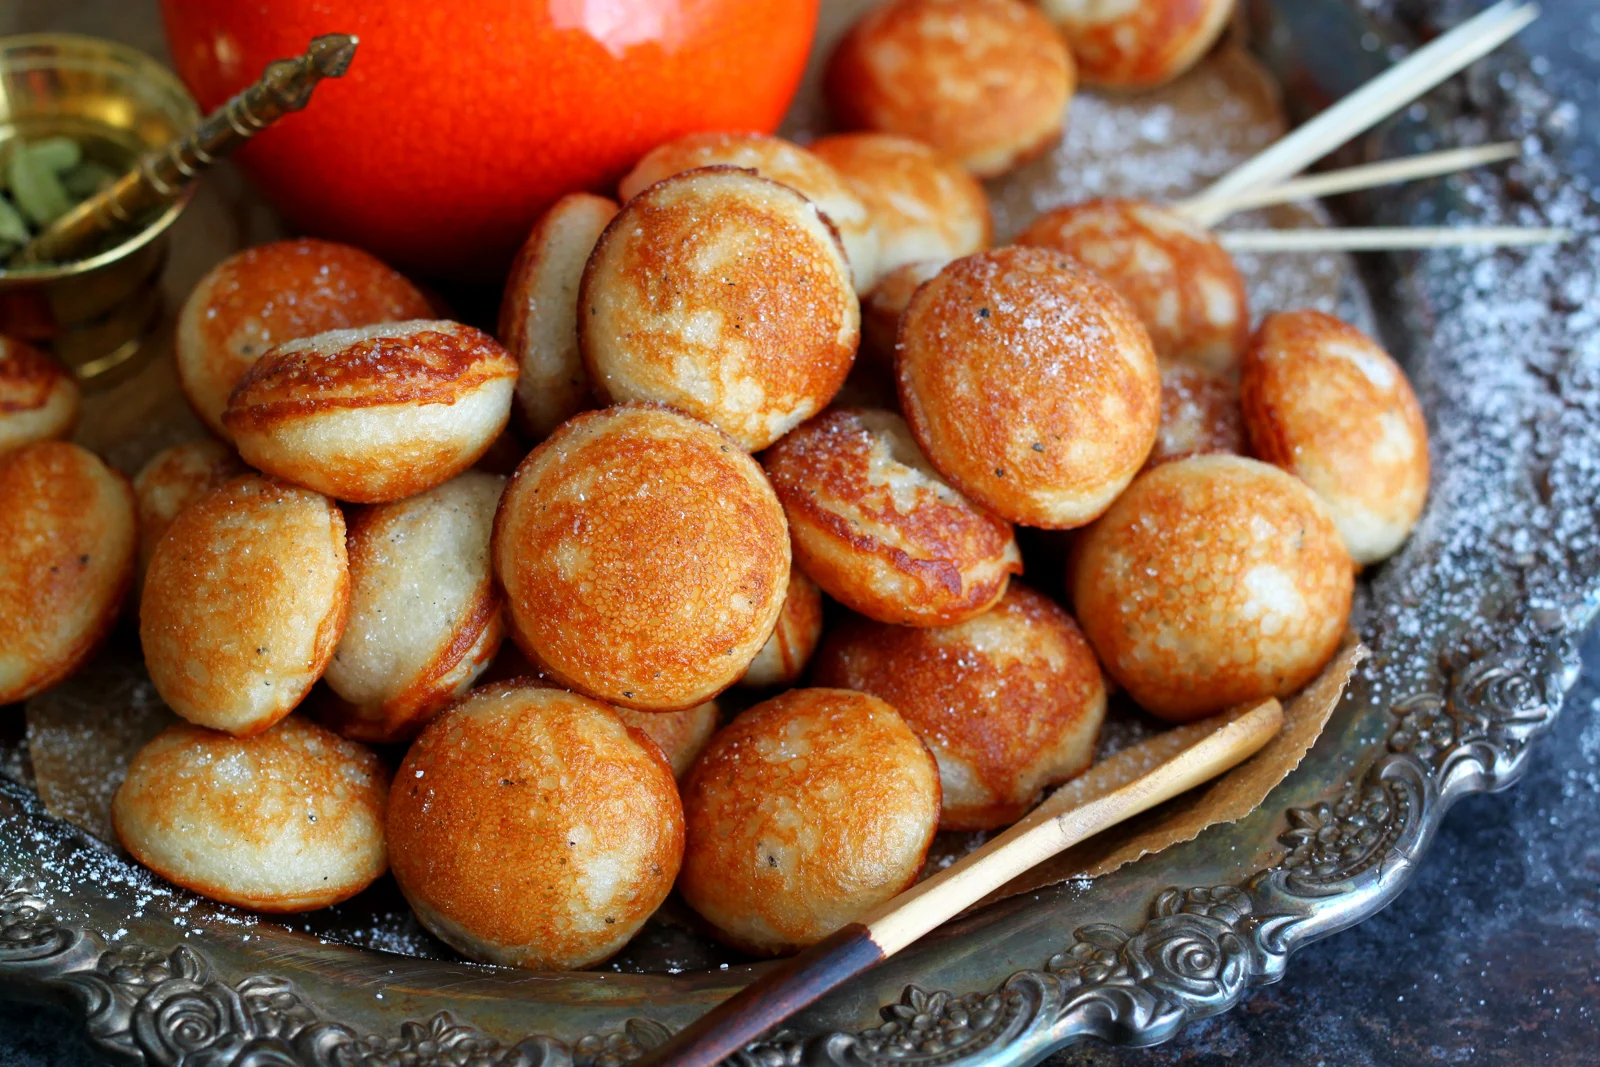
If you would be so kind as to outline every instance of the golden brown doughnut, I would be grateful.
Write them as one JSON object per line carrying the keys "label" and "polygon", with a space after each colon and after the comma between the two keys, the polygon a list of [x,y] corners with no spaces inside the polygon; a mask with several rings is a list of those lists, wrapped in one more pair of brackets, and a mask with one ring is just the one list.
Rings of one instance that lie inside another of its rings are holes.
{"label": "golden brown doughnut", "polygon": [[861,303],[862,337],[861,353],[875,363],[893,371],[900,319],[917,289],[940,272],[950,261],[947,257],[904,264],[883,275],[878,283]]}
{"label": "golden brown doughnut", "polygon": [[787,516],[796,559],[828,594],[854,610],[883,622],[920,626],[951,624],[987,611],[1004,594],[1009,574],[1021,572],[1021,559],[1010,524],[975,507],[943,481],[922,454],[901,416],[884,410],[833,408],[794,431],[761,457]]}
{"label": "golden brown doughnut", "polygon": [[1200,367],[1186,364],[1169,364],[1162,367],[1162,414],[1156,443],[1147,461],[1147,467],[1191,455],[1221,452],[1243,455],[1245,431],[1238,387],[1226,379]]}
{"label": "golden brown doughnut", "polygon": [[1045,788],[1071,779],[1089,766],[1106,708],[1105,685],[1093,651],[1073,619],[1050,599],[1014,581],[1001,601],[988,613],[952,626],[916,629],[853,618],[831,631],[813,669],[813,683],[867,692],[890,703],[931,749],[939,765],[942,788],[942,830],[991,830],[1015,821],[1039,801]]}
{"label": "golden brown doughnut", "polygon": [[324,333],[279,345],[253,364],[232,394],[224,418],[244,459],[259,470],[348,502],[379,504],[424,492],[472,466],[506,427],[517,370],[516,361],[490,336],[463,324],[434,320],[419,320]]}
{"label": "golden brown doughnut", "polygon": [[597,701],[556,689],[510,683],[476,690],[430,723],[407,753],[391,789],[388,810],[389,847],[394,876],[424,926],[461,951],[484,962],[542,970],[576,969],[596,964],[619,950],[668,895],[680,865],[684,842],[683,813],[673,775],[659,748]]}
{"label": "golden brown doughnut", "polygon": [[319,493],[249,474],[224,485],[178,514],[151,559],[140,603],[140,636],[151,681],[172,710],[190,722],[242,736],[260,733],[287,715],[320,677],[339,640],[346,621],[350,591],[343,516],[337,506]]}
{"label": "golden brown doughnut", "polygon": [[501,597],[491,573],[490,534],[505,478],[473,470],[405,501],[350,509],[346,543],[351,584],[349,619],[324,676],[336,697],[322,711],[322,718],[340,733],[355,740],[385,743],[411,739],[432,716],[468,690],[494,657],[502,640]]}
{"label": "golden brown doughnut", "polygon": [[829,403],[850,369],[859,338],[859,309],[844,254],[826,218],[806,199],[789,187],[731,167],[714,167],[682,173],[655,184],[627,203],[602,236],[585,271],[580,293],[578,337],[596,394],[613,401],[660,401],[723,429],[748,450],[760,450]]}
{"label": "golden brown doughnut", "polygon": [[521,368],[515,391],[517,419],[533,443],[543,439],[569,416],[592,406],[589,382],[578,346],[576,324],[579,286],[584,267],[601,233],[619,209],[614,200],[586,193],[574,193],[561,198],[541,217],[522,246],[507,279],[499,312],[498,335]]}
{"label": "golden brown doughnut", "polygon": [[222,418],[230,393],[252,364],[275,344],[329,331],[434,316],[427,297],[401,275],[371,255],[349,246],[315,239],[279,241],[242,251],[217,264],[199,283],[183,305],[178,318],[175,346],[179,383],[194,410],[214,433],[232,440]]}
{"label": "golden brown doughnut", "polygon": [[374,753],[296,715],[253,737],[241,738],[184,723],[169,727],[137,752],[113,801],[111,815],[117,837],[135,859],[168,880],[217,901],[262,912],[287,913],[322,908],[351,897],[377,879],[387,868],[384,829],[388,774]]}
{"label": "golden brown doughnut", "polygon": [[1243,279],[1228,252],[1208,233],[1175,213],[1144,201],[1102,199],[1061,207],[1042,215],[1016,240],[1018,244],[1048,248],[1080,259],[1127,299],[1148,331],[1159,359],[1193,363],[1220,374],[1232,376],[1249,336],[1250,321]]}
{"label": "golden brown doughnut", "polygon": [[1234,10],[1235,0],[1119,0],[1110,4],[1100,0],[1036,0],[1043,11],[1066,38],[1083,83],[1117,89],[1149,89],[1172,80],[1192,67],[1219,37]]}
{"label": "golden brown doughnut", "polygon": [[1010,0],[890,0],[867,13],[838,44],[827,67],[825,89],[833,113],[845,127],[897,134],[928,144],[978,177],[996,177],[1045,148],[1059,136],[1076,82],[1075,68],[1065,44],[1037,8]]}
{"label": "golden brown doughnut", "polygon": [[771,636],[754,658],[740,680],[741,685],[753,688],[770,688],[793,686],[802,676],[821,638],[823,623],[823,611],[820,588],[796,564],[792,564],[786,593],[777,623]]}
{"label": "golden brown doughnut", "polygon": [[1271,314],[1263,321],[1245,358],[1241,376],[1241,393],[1253,454],[1298,476],[1323,500],[1356,564],[1376,563],[1396,551],[1421,516],[1429,488],[1430,464],[1426,420],[1403,370],[1377,343],[1357,329],[1321,312],[1305,310]]}
{"label": "golden brown doughnut", "polygon": [[1001,248],[957,260],[917,291],[901,321],[897,367],[902,411],[925,455],[945,478],[973,502],[1015,523],[1046,528],[1071,528],[1088,522],[1104,511],[1141,468],[1153,445],[1160,418],[1160,374],[1147,336],[1128,304],[1098,277],[1069,258],[1040,248]]}
{"label": "golden brown doughnut", "polygon": [[137,578],[140,585],[156,548],[179,513],[212,490],[247,472],[247,468],[228,445],[208,437],[188,441],[164,450],[150,459],[133,479],[138,515],[139,540]]}
{"label": "golden brown doughnut", "polygon": [[696,132],[661,145],[645,155],[619,185],[619,195],[625,202],[663,179],[686,171],[719,165],[746,169],[798,191],[820,209],[834,226],[843,245],[857,290],[865,292],[877,277],[878,240],[875,221],[861,197],[844,178],[816,154],[782,138],[754,132]]}
{"label": "golden brown doughnut", "polygon": [[21,701],[58,683],[84,663],[113,626],[132,577],[137,534],[133,493],[126,479],[85,449],[66,442],[40,441],[0,454],[0,705]]}
{"label": "golden brown doughnut", "polygon": [[748,709],[717,735],[683,782],[683,797],[687,834],[679,892],[729,943],[755,955],[790,953],[815,943],[915,882],[939,822],[939,775],[929,751],[892,707],[876,697],[840,689],[795,689]]}
{"label": "golden brown doughnut", "polygon": [[575,416],[526,458],[503,496],[493,535],[494,570],[506,594],[508,626],[525,653],[560,683],[613,704],[662,711],[688,709],[715,696],[739,678],[774,629],[787,587],[791,550],[782,508],[760,468],[730,437],[681,413],[654,405],[625,405]]}
{"label": "golden brown doughnut", "polygon": [[933,259],[952,259],[988,248],[992,237],[992,221],[987,197],[981,185],[966,171],[923,143],[895,135],[868,132],[840,134],[819,139],[810,150],[833,168],[864,206],[878,243],[873,285],[894,269],[908,263]]}
{"label": "golden brown doughnut", "polygon": [[0,453],[36,441],[63,438],[69,435],[77,422],[81,403],[81,393],[74,374],[44,352],[19,340],[0,336]]}
{"label": "golden brown doughnut", "polygon": [[1106,670],[1143,707],[1168,721],[1182,722],[1212,714],[1237,704],[1295,692],[1316,676],[1336,650],[1346,627],[1352,599],[1352,565],[1328,510],[1302,482],[1275,467],[1242,457],[1214,453],[1165,463],[1143,474],[1096,524],[1079,534],[1069,578],[1077,617]]}
{"label": "golden brown doughnut", "polygon": [[645,712],[613,706],[612,711],[629,727],[637,730],[657,745],[677,778],[681,778],[709,743],[721,721],[721,712],[717,701],[710,701],[680,712]]}

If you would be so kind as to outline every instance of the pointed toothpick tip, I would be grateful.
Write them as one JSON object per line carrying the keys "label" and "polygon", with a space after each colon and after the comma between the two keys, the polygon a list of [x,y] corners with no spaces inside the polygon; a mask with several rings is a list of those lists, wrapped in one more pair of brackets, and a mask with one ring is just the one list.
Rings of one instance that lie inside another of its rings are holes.
{"label": "pointed toothpick tip", "polygon": [[347,34],[328,34],[314,38],[308,51],[315,69],[324,77],[341,77],[348,69],[355,55],[359,41],[358,36]]}

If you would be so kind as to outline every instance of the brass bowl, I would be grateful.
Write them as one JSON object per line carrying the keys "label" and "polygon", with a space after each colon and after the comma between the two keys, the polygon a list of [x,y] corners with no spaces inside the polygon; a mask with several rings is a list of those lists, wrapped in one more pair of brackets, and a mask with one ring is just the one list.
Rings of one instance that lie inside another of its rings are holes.
{"label": "brass bowl", "polygon": [[[199,109],[175,74],[148,55],[115,42],[75,34],[51,33],[0,37],[0,150],[12,139],[32,140],[58,134],[78,140],[88,155],[122,172],[144,152],[164,146],[199,122]],[[191,193],[187,192],[137,232],[95,256],[61,265],[0,271],[0,333],[48,348],[86,381],[98,378],[136,358],[159,322],[163,311],[159,280],[167,258],[169,229],[188,204]]]}

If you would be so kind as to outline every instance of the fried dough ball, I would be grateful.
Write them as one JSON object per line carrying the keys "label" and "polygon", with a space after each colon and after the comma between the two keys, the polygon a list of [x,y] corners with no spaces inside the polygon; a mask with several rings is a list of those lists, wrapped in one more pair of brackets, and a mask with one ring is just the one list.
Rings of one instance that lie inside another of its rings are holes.
{"label": "fried dough ball", "polygon": [[781,506],[759,466],[726,435],[681,413],[653,405],[625,405],[573,417],[525,459],[504,494],[493,532],[493,566],[507,597],[508,625],[525,654],[561,684],[614,704],[650,711],[684,710],[712,698],[739,678],[771,634],[784,602],[790,563],[789,537]]}
{"label": "fried dough ball", "polygon": [[684,818],[673,773],[658,747],[596,700],[556,689],[511,683],[479,689],[430,723],[407,753],[391,789],[388,810],[389,847],[394,875],[421,922],[446,942],[477,960],[531,969],[560,970],[593,966],[621,948],[665,899],[679,870],[684,846]]}
{"label": "fried dough ball", "polygon": [[820,588],[796,565],[792,565],[786,594],[774,632],[754,658],[740,680],[741,685],[752,688],[774,688],[793,685],[800,679],[812,657],[822,636],[823,610]]}
{"label": "fried dough ball", "polygon": [[351,509],[346,540],[351,586],[349,619],[324,676],[336,697],[323,712],[323,719],[346,737],[371,743],[410,740],[430,718],[467,690],[495,656],[502,639],[501,596],[494,586],[490,558],[491,530],[505,478],[473,470],[427,492],[400,502]]}
{"label": "fried dough ball", "polygon": [[1190,69],[1220,36],[1234,10],[1235,0],[1134,0],[1110,4],[1100,0],[1036,0],[1042,10],[1066,38],[1084,84],[1120,89],[1148,89],[1164,84]]}
{"label": "fried dough ball", "polygon": [[717,701],[710,701],[680,712],[643,712],[621,707],[611,707],[625,725],[642,733],[658,746],[671,768],[675,778],[682,778],[711,740],[721,721],[721,713]]}
{"label": "fried dough ball", "polygon": [[1013,582],[1002,600],[988,613],[952,626],[914,629],[853,618],[831,632],[813,671],[813,684],[864,691],[891,703],[929,747],[938,763],[942,786],[942,830],[990,830],[1016,821],[1039,801],[1045,788],[1071,779],[1089,766],[1106,708],[1105,685],[1093,651],[1072,618],[1046,596]]}
{"label": "fried dough ball", "polygon": [[472,466],[506,428],[518,364],[493,338],[469,326],[440,320],[420,320],[321,333],[277,346],[251,367],[232,394],[224,419],[245,461],[265,472],[351,503],[382,503],[415,495],[446,481]]}
{"label": "fried dough ball", "polygon": [[1226,379],[1196,366],[1181,364],[1167,364],[1161,369],[1162,391],[1161,422],[1155,445],[1147,462],[1147,467],[1192,455],[1211,453],[1243,454],[1245,430],[1238,388]]}
{"label": "fried dough ball", "polygon": [[691,134],[661,145],[645,155],[619,185],[619,194],[625,202],[663,179],[691,170],[714,166],[731,166],[755,171],[760,176],[795,189],[819,208],[833,225],[844,248],[856,288],[861,292],[871,287],[877,275],[878,241],[874,218],[858,192],[834,168],[811,151],[782,138],[754,132],[705,132]]}
{"label": "fried dough ball", "polygon": [[596,394],[612,401],[660,401],[719,427],[752,452],[765,447],[829,403],[848,373],[859,339],[859,310],[843,250],[818,208],[791,188],[738,169],[719,167],[686,172],[657,183],[627,203],[602,236],[585,270],[580,293],[578,337]]}
{"label": "fried dough ball", "polygon": [[955,261],[917,291],[901,321],[897,369],[902,411],[925,455],[946,479],[973,502],[1012,522],[1044,528],[1072,528],[1087,523],[1105,510],[1144,464],[1155,439],[1160,419],[1160,376],[1148,337],[1129,306],[1109,285],[1069,258],[1040,248],[996,249]]}
{"label": "fried dough ball", "polygon": [[42,351],[21,341],[0,335],[0,453],[36,441],[64,438],[71,433],[77,422],[81,404],[81,393],[74,374]]}
{"label": "fried dough ball", "polygon": [[374,753],[296,715],[253,737],[239,738],[185,723],[170,726],[136,753],[110,810],[117,838],[135,859],[168,880],[217,901],[258,911],[280,913],[307,911],[341,902],[368,886],[387,870],[384,819],[388,788],[386,770]]}
{"label": "fried dough ball", "polygon": [[1248,339],[1250,321],[1243,279],[1229,254],[1212,235],[1173,212],[1143,201],[1102,199],[1062,207],[1043,214],[1017,240],[1017,244],[1042,247],[1071,255],[1094,270],[1129,302],[1148,331],[1159,359],[1196,364],[1217,373],[1232,376]]}
{"label": "fried dough ball", "polygon": [[683,797],[687,834],[680,893],[730,944],[752,954],[776,956],[812,945],[913,884],[938,825],[940,794],[938,768],[925,746],[890,705],[871,695],[838,689],[795,689],[750,708],[717,735],[683,782]]}
{"label": "fried dough ball", "polygon": [[1277,468],[1243,457],[1215,454],[1172,461],[1143,474],[1097,523],[1079,535],[1069,581],[1077,616],[1107,672],[1143,707],[1168,721],[1183,722],[1209,715],[1240,703],[1293,693],[1314,678],[1337,649],[1349,617],[1353,582],[1351,562],[1327,509],[1302,482]]}
{"label": "fried dough ball", "polygon": [[180,716],[197,724],[244,737],[262,732],[287,715],[301,701],[327,665],[344,629],[350,598],[344,519],[337,505],[319,493],[250,474],[226,484],[184,510],[175,518],[151,559],[140,604],[140,636],[150,677],[164,701]]}
{"label": "fried dough ball", "polygon": [[837,45],[825,74],[825,91],[834,114],[845,127],[902,135],[929,145],[980,178],[997,177],[1044,149],[1060,135],[1076,80],[1074,64],[1064,43],[1040,11],[1014,0],[889,0],[860,19]]}
{"label": "fried dough ball", "polygon": [[618,204],[607,198],[583,192],[563,196],[541,217],[522,246],[507,279],[499,312],[498,335],[520,367],[515,394],[517,414],[531,441],[540,441],[570,416],[592,406],[589,382],[577,341],[578,290],[585,265],[603,229],[617,213]]}
{"label": "fried dough ball", "polygon": [[950,259],[932,259],[905,264],[885,274],[862,302],[862,353],[886,368],[893,369],[900,320],[913,295],[921,285],[936,276],[949,263]]}
{"label": "fried dough ball", "polygon": [[1430,462],[1426,423],[1420,406],[1402,369],[1377,343],[1357,329],[1321,312],[1306,310],[1271,314],[1263,321],[1246,355],[1241,377],[1241,393],[1253,454],[1298,476],[1324,501],[1355,563],[1373,564],[1396,552],[1421,515],[1429,488]]}
{"label": "fried dough ball", "polygon": [[199,438],[165,449],[150,459],[132,480],[137,504],[139,539],[137,578],[141,585],[156,548],[179,513],[214,489],[247,472],[247,468],[228,445],[211,438]]}
{"label": "fried dough ball", "polygon": [[944,482],[922,454],[901,416],[888,411],[834,408],[800,427],[766,452],[762,460],[787,516],[796,559],[830,596],[871,619],[904,625],[925,626],[955,623],[986,611],[1004,595],[1009,575],[1021,572],[1021,559],[1010,524],[975,507]]}
{"label": "fried dough ball", "polygon": [[222,418],[231,392],[253,363],[276,344],[329,331],[434,316],[427,297],[397,272],[366,252],[346,245],[312,238],[274,242],[241,251],[219,263],[200,281],[180,310],[175,341],[176,362],[181,390],[207,427],[227,440],[233,439]]}
{"label": "fried dough ball", "polygon": [[815,141],[810,150],[832,167],[864,206],[877,240],[876,270],[873,284],[901,265],[931,259],[952,259],[988,248],[992,238],[992,221],[986,192],[970,174],[926,145],[904,137],[870,132],[834,135]]}
{"label": "fried dough ball", "polygon": [[0,455],[0,706],[23,700],[62,681],[86,661],[113,626],[132,577],[137,535],[133,493],[126,479],[84,448],[65,442],[45,441],[27,444]]}

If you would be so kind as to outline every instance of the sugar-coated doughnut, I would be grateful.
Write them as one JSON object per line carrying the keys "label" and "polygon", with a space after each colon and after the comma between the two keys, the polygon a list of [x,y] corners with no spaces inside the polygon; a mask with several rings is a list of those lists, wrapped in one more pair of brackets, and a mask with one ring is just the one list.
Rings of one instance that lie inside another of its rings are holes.
{"label": "sugar-coated doughnut", "polygon": [[217,901],[258,911],[284,914],[322,908],[351,897],[377,879],[388,867],[383,826],[389,778],[376,754],[296,715],[246,739],[184,723],[169,727],[137,752],[114,798],[111,813],[116,836],[135,859],[168,880]]}
{"label": "sugar-coated doughnut", "polygon": [[1348,623],[1353,585],[1352,565],[1328,510],[1303,482],[1271,465],[1241,457],[1214,453],[1168,462],[1140,476],[1097,523],[1079,534],[1069,583],[1077,616],[1106,670],[1141,706],[1164,719],[1181,722],[1210,715],[1240,703],[1293,693],[1314,678],[1335,652]]}
{"label": "sugar-coated doughnut", "polygon": [[520,367],[515,394],[517,419],[533,443],[543,439],[568,417],[592,405],[588,378],[578,346],[576,324],[579,286],[583,270],[599,236],[619,209],[615,201],[588,193],[575,193],[562,197],[540,218],[518,253],[506,283],[499,312],[498,335]]}
{"label": "sugar-coated doughnut", "polygon": [[992,237],[992,221],[987,196],[981,185],[964,169],[921,142],[890,134],[868,132],[839,134],[812,143],[811,151],[831,166],[864,206],[877,240],[876,268],[872,283],[903,264],[932,259],[952,259],[988,248]]}
{"label": "sugar-coated doughnut", "polygon": [[1429,491],[1430,462],[1426,423],[1420,406],[1402,369],[1373,339],[1337,319],[1314,310],[1273,313],[1262,322],[1244,361],[1239,385],[1253,454],[1303,479],[1326,504],[1355,563],[1379,562],[1398,549],[1420,517]]}
{"label": "sugar-coated doughnut", "polygon": [[916,629],[852,618],[831,631],[813,670],[812,683],[867,692],[890,703],[930,748],[939,765],[942,787],[942,830],[989,830],[1014,822],[1040,800],[1044,789],[1076,776],[1089,766],[1106,708],[1106,687],[1093,651],[1072,618],[1049,598],[1013,581],[1001,602],[987,613],[952,626]]}
{"label": "sugar-coated doughnut", "polygon": [[810,946],[909,886],[918,876],[939,821],[939,772],[927,749],[893,707],[873,696],[839,689],[795,689],[748,709],[717,735],[682,784],[687,837],[679,892],[727,942],[752,954],[777,955]]}
{"label": "sugar-coated doughnut", "polygon": [[628,202],[601,237],[585,271],[580,292],[578,335],[593,388],[609,401],[660,401],[719,427],[750,451],[763,448],[824,407],[839,389],[851,365],[859,338],[859,309],[845,256],[828,221],[811,202],[789,187],[732,167],[712,167],[678,174],[652,186]]}
{"label": "sugar-coated doughnut", "polygon": [[1043,247],[1065,253],[1085,263],[1129,301],[1149,333],[1159,359],[1193,363],[1218,373],[1232,376],[1249,336],[1250,321],[1243,279],[1229,254],[1212,235],[1173,212],[1143,201],[1102,199],[1061,207],[1041,215],[1018,239],[1018,244]]}
{"label": "sugar-coated doughnut", "polygon": [[212,490],[247,472],[247,468],[230,447],[215,439],[207,437],[193,440],[163,450],[150,459],[133,479],[138,515],[139,541],[137,576],[140,583],[157,546],[178,514]]}
{"label": "sugar-coated doughnut", "polygon": [[893,368],[900,320],[913,295],[920,286],[935,276],[950,262],[949,257],[904,264],[883,275],[861,304],[862,326],[861,353],[868,358],[861,360],[863,364],[871,361],[882,367]]}
{"label": "sugar-coated doughnut", "polygon": [[659,748],[598,701],[557,689],[511,683],[478,689],[430,723],[409,750],[391,788],[387,821],[392,871],[421,922],[442,939],[473,958],[502,965],[545,970],[575,969],[596,964],[619,950],[666,898],[678,873],[684,845],[684,820],[674,776]]}
{"label": "sugar-coated doughnut", "polygon": [[214,433],[232,440],[222,418],[231,392],[252,364],[275,344],[328,331],[434,316],[427,297],[401,275],[368,253],[346,245],[310,238],[275,242],[241,251],[219,263],[198,284],[183,305],[178,318],[175,347],[179,384],[194,410]]}
{"label": "sugar-coated doughnut", "polygon": [[612,707],[613,712],[629,727],[637,730],[657,745],[677,778],[681,778],[706,747],[720,724],[721,714],[717,701],[709,701],[690,709],[679,712],[644,712],[622,707]]}
{"label": "sugar-coated doughnut", "polygon": [[0,453],[36,441],[64,438],[69,435],[77,422],[81,403],[81,392],[73,373],[42,351],[19,340],[0,336]]}
{"label": "sugar-coated doughnut", "polygon": [[489,538],[505,478],[471,470],[436,488],[403,501],[350,509],[346,541],[351,583],[349,618],[324,677],[336,697],[322,712],[322,718],[347,738],[373,742],[409,741],[433,715],[467,690],[495,656],[503,635],[500,594],[492,579]]}
{"label": "sugar-coated doughnut", "polygon": [[1115,4],[1098,0],[1036,0],[1043,11],[1066,38],[1083,83],[1117,89],[1148,89],[1166,83],[1191,68],[1220,36],[1234,10],[1236,0],[1124,0]]}
{"label": "sugar-coated doughnut", "polygon": [[762,461],[786,512],[796,559],[828,594],[854,610],[879,621],[918,626],[950,624],[985,612],[1004,595],[1009,575],[1021,571],[1021,559],[1010,524],[974,506],[939,477],[898,414],[882,410],[833,408],[797,429],[764,453]]}
{"label": "sugar-coated doughnut", "polygon": [[259,733],[289,714],[320,677],[341,636],[348,612],[350,584],[343,517],[338,507],[320,493],[249,474],[223,485],[177,515],[150,560],[140,604],[140,636],[150,678],[169,708],[192,723],[243,736]]}
{"label": "sugar-coated doughnut", "polygon": [[1173,363],[1161,367],[1162,401],[1161,426],[1146,466],[1151,466],[1191,455],[1220,452],[1243,455],[1245,431],[1238,387],[1227,379],[1197,366]]}
{"label": "sugar-coated doughnut", "polygon": [[441,320],[419,320],[321,333],[274,347],[248,370],[231,397],[223,420],[235,437],[241,456],[257,469],[342,500],[357,503],[381,503],[415,495],[452,478],[475,463],[506,427],[518,368],[515,360],[490,336],[471,327]]}
{"label": "sugar-coated doughnut", "polygon": [[645,155],[619,185],[619,194],[625,202],[665,178],[691,170],[720,165],[746,169],[796,190],[817,206],[834,226],[846,252],[855,286],[862,292],[871,287],[877,275],[878,241],[875,220],[856,190],[826,162],[811,151],[782,138],[754,132],[705,132],[690,134],[661,145]]}
{"label": "sugar-coated doughnut", "polygon": [[1148,336],[1130,307],[1109,285],[1068,257],[1044,249],[1011,247],[957,259],[917,291],[901,320],[897,367],[901,407],[910,428],[933,466],[968,499],[1013,522],[1047,529],[1081,526],[1104,511],[1143,465],[1153,445],[1160,419],[1160,376]]}
{"label": "sugar-coated doughnut", "polygon": [[132,577],[137,538],[134,498],[127,480],[87,450],[66,442],[40,441],[0,454],[0,705],[21,701],[62,681],[86,661],[113,626]]}
{"label": "sugar-coated doughnut", "polygon": [[838,44],[826,69],[825,90],[834,115],[848,128],[896,134],[928,144],[978,177],[996,177],[1041,151],[1059,136],[1077,79],[1069,51],[1047,19],[1033,6],[1011,0],[891,0],[865,14]]}
{"label": "sugar-coated doughnut", "polygon": [[654,405],[624,405],[571,418],[523,461],[502,499],[493,534],[494,571],[506,593],[508,624],[522,651],[560,683],[613,704],[652,711],[683,710],[712,698],[740,677],[773,631],[787,588],[790,558],[789,537],[781,506],[761,469],[729,436],[678,412]]}
{"label": "sugar-coated doughnut", "polygon": [[794,685],[803,674],[822,636],[823,610],[820,588],[794,563],[791,567],[788,587],[777,623],[771,636],[756,655],[740,680],[740,684],[752,688],[772,688]]}

